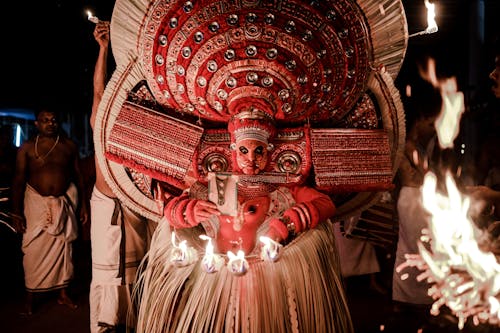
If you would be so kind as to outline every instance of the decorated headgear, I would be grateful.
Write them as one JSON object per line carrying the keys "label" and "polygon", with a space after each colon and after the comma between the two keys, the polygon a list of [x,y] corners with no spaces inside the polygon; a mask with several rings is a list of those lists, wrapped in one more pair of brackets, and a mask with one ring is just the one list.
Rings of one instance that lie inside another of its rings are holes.
{"label": "decorated headgear", "polygon": [[[392,41],[389,56],[385,45],[373,45],[369,33],[378,34],[378,29],[368,29],[369,20],[379,21],[380,4],[376,1],[362,2],[361,6],[352,0],[334,0],[314,1],[292,0],[283,1],[261,0],[227,1],[199,0],[195,1],[154,1],[149,8],[149,14],[142,26],[140,41],[141,58],[148,84],[159,103],[185,113],[209,120],[226,123],[243,108],[247,108],[251,105],[270,113],[278,123],[303,124],[308,121],[340,120],[348,113],[365,91],[370,70],[377,66],[378,57],[382,57],[387,65],[393,60],[398,68],[405,48],[393,48]],[[384,12],[384,20],[390,21],[391,16],[399,17],[400,13],[391,13],[387,8]],[[392,29],[402,29],[400,25],[386,25],[383,30]]]}
{"label": "decorated headgear", "polygon": [[231,142],[236,143],[245,139],[253,139],[268,144],[271,138],[274,137],[276,131],[273,118],[267,113],[258,109],[250,108],[249,109],[234,115],[229,122],[228,126],[228,130],[231,136]]}

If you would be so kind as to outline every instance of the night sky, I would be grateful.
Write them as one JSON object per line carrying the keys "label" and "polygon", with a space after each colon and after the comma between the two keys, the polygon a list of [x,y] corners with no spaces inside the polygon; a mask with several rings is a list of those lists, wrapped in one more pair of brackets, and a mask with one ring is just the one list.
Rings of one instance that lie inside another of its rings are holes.
{"label": "night sky", "polygon": [[92,80],[93,68],[98,50],[97,44],[92,35],[94,25],[87,20],[86,9],[91,9],[99,18],[109,20],[111,17],[114,1],[108,0],[85,1],[79,0],[52,0],[36,1],[30,0],[9,2],[9,6],[3,5],[1,25],[3,33],[2,46],[1,76],[3,84],[0,100],[0,108],[17,107],[35,107],[41,104],[56,103],[63,108],[67,108],[72,112],[90,112],[92,92]]}
{"label": "night sky", "polygon": [[[92,76],[94,63],[98,49],[92,35],[94,25],[86,20],[86,10],[91,9],[99,18],[107,20],[111,18],[114,0],[95,0],[91,1],[73,0],[52,0],[36,1],[10,1],[8,6],[3,4],[1,25],[3,33],[1,54],[2,60],[1,65],[2,91],[0,97],[0,108],[35,107],[39,104],[57,102],[61,108],[77,113],[90,113],[92,90]],[[410,38],[405,63],[401,72],[401,80],[409,74],[407,69],[418,55],[427,52],[433,54],[442,64],[440,68],[451,73],[456,73],[460,80],[466,80],[468,74],[466,69],[470,61],[467,50],[468,44],[469,6],[470,0],[442,0],[436,2],[438,7],[437,22],[440,29],[436,34]],[[423,0],[404,0],[408,23],[409,34],[426,29],[426,14]],[[500,0],[484,0],[486,8],[486,42],[499,32]],[[477,65],[478,70],[485,71],[480,67],[490,65],[483,61]]]}

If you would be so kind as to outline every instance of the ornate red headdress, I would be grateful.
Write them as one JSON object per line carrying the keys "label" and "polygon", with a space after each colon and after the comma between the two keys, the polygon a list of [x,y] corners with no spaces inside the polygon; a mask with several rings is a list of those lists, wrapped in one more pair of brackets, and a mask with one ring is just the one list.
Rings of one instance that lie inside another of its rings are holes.
{"label": "ornate red headdress", "polygon": [[[150,195],[150,179],[140,179],[145,188],[138,189],[137,180],[129,181],[129,172],[112,160],[179,187],[205,176],[213,163],[231,173],[229,143],[247,137],[274,143],[269,169],[279,174],[298,175],[297,179],[314,179],[314,185],[326,190],[334,189],[359,190],[359,195],[348,197],[347,211],[364,209],[376,197],[367,192],[391,182],[404,141],[404,124],[399,94],[392,81],[397,75],[404,58],[408,37],[405,15],[401,0],[279,0],[199,0],[195,1],[177,0],[116,0],[111,23],[111,37],[117,69],[108,85],[96,119],[95,135],[96,157],[116,195],[134,209],[153,219],[160,219]],[[140,107],[130,102],[133,91],[145,92]],[[314,170],[314,177],[308,177],[310,170]]]}

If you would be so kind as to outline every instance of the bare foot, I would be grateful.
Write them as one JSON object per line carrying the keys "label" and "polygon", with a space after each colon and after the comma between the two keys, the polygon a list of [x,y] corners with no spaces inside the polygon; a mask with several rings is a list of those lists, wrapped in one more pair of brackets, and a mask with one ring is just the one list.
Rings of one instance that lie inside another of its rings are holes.
{"label": "bare foot", "polygon": [[60,296],[57,301],[58,303],[59,304],[64,305],[70,308],[71,309],[76,309],[78,306],[67,296]]}

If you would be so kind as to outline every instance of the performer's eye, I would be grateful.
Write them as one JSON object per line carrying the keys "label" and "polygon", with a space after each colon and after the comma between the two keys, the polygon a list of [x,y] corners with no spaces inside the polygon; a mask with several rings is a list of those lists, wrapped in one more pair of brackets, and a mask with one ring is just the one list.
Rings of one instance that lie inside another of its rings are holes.
{"label": "performer's eye", "polygon": [[264,154],[263,153],[264,148],[262,146],[258,146],[255,150],[255,153],[260,155]]}
{"label": "performer's eye", "polygon": [[258,210],[257,209],[255,206],[251,205],[248,207],[248,212],[253,214],[254,213]]}
{"label": "performer's eye", "polygon": [[246,154],[248,153],[248,149],[246,147],[242,146],[241,145],[239,149],[242,154]]}

